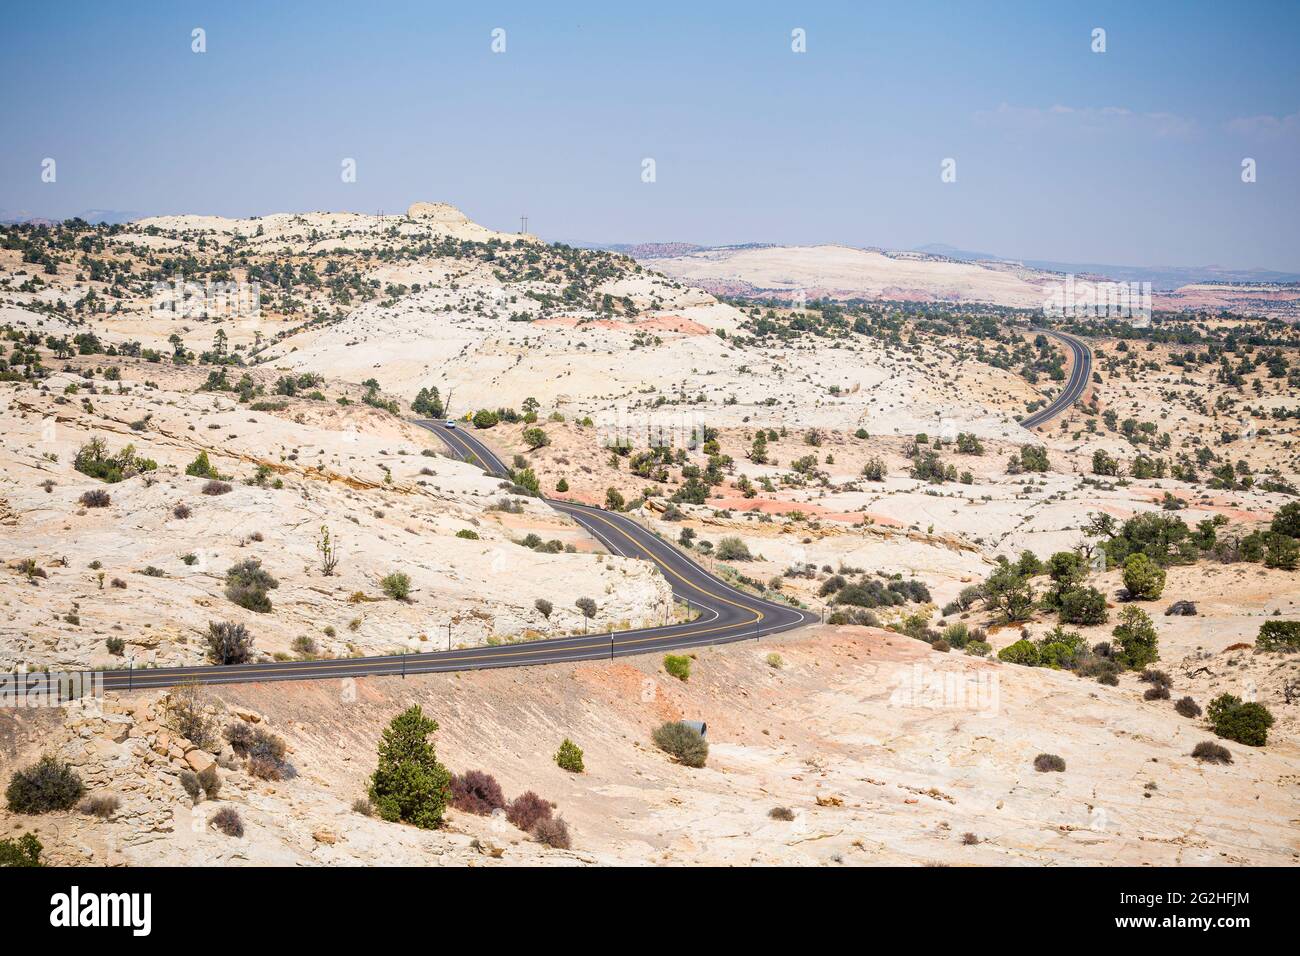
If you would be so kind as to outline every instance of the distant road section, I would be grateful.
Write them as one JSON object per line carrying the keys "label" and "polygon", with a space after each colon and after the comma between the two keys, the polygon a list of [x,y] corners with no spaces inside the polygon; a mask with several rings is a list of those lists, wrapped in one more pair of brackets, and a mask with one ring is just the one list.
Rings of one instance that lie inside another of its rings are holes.
{"label": "distant road section", "polygon": [[1091,378],[1092,362],[1090,350],[1082,340],[1066,333],[1045,329],[1032,330],[1062,341],[1072,352],[1072,370],[1064,389],[1049,405],[1022,420],[1020,424],[1027,429],[1032,429],[1053,419],[1070,407],[1081,398]]}

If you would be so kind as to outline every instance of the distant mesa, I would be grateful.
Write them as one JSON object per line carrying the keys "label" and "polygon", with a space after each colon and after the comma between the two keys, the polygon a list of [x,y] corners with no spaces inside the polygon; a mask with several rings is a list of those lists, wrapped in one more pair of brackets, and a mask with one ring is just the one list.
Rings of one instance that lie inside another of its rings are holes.
{"label": "distant mesa", "polygon": [[446,203],[415,202],[407,210],[407,218],[430,220],[443,224],[458,225],[469,223],[470,219],[454,206]]}

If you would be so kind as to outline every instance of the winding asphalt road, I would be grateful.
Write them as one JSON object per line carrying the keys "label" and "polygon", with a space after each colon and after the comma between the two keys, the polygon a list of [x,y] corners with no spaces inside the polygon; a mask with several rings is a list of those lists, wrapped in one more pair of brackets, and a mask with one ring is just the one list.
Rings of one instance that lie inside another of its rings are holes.
{"label": "winding asphalt road", "polygon": [[[306,661],[265,662],[240,665],[129,669],[102,672],[104,690],[120,691],[167,687],[191,681],[207,684],[227,684],[287,680],[331,679],[414,674],[613,658],[758,638],[818,621],[816,615],[781,604],[765,601],[734,588],[705,571],[674,547],[622,514],[555,499],[545,499],[550,506],[572,517],[614,554],[652,561],[660,568],[677,598],[701,613],[694,621],[664,626],[427,653]],[[505,478],[508,471],[491,449],[469,433],[436,422],[420,421],[420,425],[436,433],[459,459],[479,464],[485,471]],[[18,675],[30,692],[50,689],[46,674]]]}
{"label": "winding asphalt road", "polygon": [[[287,680],[332,679],[439,672],[613,658],[750,639],[789,630],[817,621],[817,615],[758,598],[736,589],[704,570],[678,550],[625,515],[558,499],[543,499],[553,508],[573,518],[614,554],[655,562],[668,581],[676,598],[701,612],[698,618],[688,623],[438,652],[308,661],[265,662],[242,665],[128,669],[101,672],[104,689],[116,691],[165,687],[191,681],[212,685]],[[1091,352],[1080,339],[1060,331],[1035,329],[1062,342],[1072,351],[1072,370],[1064,389],[1049,405],[1020,422],[1026,429],[1034,428],[1058,416],[1082,397],[1091,376]],[[505,478],[509,470],[488,446],[462,428],[449,429],[440,421],[416,422],[436,434],[458,458],[481,466],[486,472]],[[42,674],[19,675],[28,690],[48,689],[49,680]]]}
{"label": "winding asphalt road", "polygon": [[1083,341],[1074,336],[1054,330],[1037,329],[1033,331],[1058,339],[1072,351],[1072,369],[1064,389],[1049,405],[1022,420],[1020,424],[1028,430],[1043,424],[1058,416],[1081,398],[1091,378],[1092,359],[1090,350]]}

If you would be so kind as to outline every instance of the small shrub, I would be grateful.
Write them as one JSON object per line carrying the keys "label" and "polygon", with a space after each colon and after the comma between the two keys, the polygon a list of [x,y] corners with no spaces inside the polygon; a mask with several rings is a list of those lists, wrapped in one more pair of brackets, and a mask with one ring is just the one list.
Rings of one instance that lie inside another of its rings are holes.
{"label": "small shrub", "polygon": [[1230,751],[1225,747],[1213,741],[1204,741],[1194,746],[1191,756],[1200,761],[1217,764],[1229,764],[1233,762]]}
{"label": "small shrub", "polygon": [[186,519],[192,516],[192,509],[187,505],[183,503],[179,503],[173,508],[172,513],[175,518],[180,519]]}
{"label": "small shrub", "polygon": [[1028,666],[1037,666],[1041,660],[1038,646],[1023,638],[997,651],[997,659],[1010,663]]}
{"label": "small shrub", "polygon": [[74,468],[79,472],[109,483],[116,483],[144,472],[151,471],[157,467],[156,462],[136,456],[133,445],[128,444],[115,455],[109,453],[103,439],[94,437],[79,449],[74,459]]}
{"label": "small shrub", "polygon": [[584,773],[584,752],[569,739],[565,737],[554,758],[558,766],[573,773]]}
{"label": "small shrub", "polygon": [[1085,626],[1105,623],[1108,617],[1105,596],[1094,587],[1073,589],[1065,593],[1060,599],[1060,618],[1062,622]]}
{"label": "small shrub", "polygon": [[408,599],[411,592],[411,578],[403,572],[394,572],[385,576],[380,583],[382,590],[391,598],[404,601]]}
{"label": "small shrub", "polygon": [[780,654],[772,652],[766,656],[765,661],[768,666],[778,670],[784,668],[784,661]]}
{"label": "small shrub", "polygon": [[691,660],[688,656],[668,654],[664,656],[663,665],[666,672],[684,682],[689,680]]}
{"label": "small shrub", "polygon": [[1143,682],[1150,683],[1157,687],[1172,687],[1172,680],[1168,674],[1161,670],[1148,667],[1141,674],[1138,679]]}
{"label": "small shrub", "polygon": [[1267,621],[1261,625],[1256,641],[1256,647],[1261,650],[1270,651],[1293,651],[1300,650],[1300,621]]}
{"label": "small shrub", "polygon": [[1189,718],[1199,717],[1202,712],[1200,707],[1191,696],[1184,696],[1177,701],[1175,705],[1176,712],[1180,715]]}
{"label": "small shrub", "polygon": [[226,725],[223,731],[223,735],[237,755],[242,756],[246,755],[253,742],[253,727],[243,720],[235,720]]}
{"label": "small shrub", "polygon": [[111,503],[111,497],[109,493],[101,489],[95,489],[84,492],[80,497],[79,500],[82,505],[88,508],[99,508],[108,507]]}
{"label": "small shrub", "polygon": [[228,599],[239,606],[258,613],[269,613],[273,608],[267,592],[278,587],[278,581],[270,574],[262,569],[260,559],[250,558],[233,565],[227,572],[225,593]]}
{"label": "small shrub", "polygon": [[114,794],[96,794],[85,799],[80,806],[82,812],[105,820],[110,819],[119,808],[121,800]]}
{"label": "small shrub", "polygon": [[72,808],[83,795],[84,786],[80,778],[70,766],[47,754],[32,766],[13,772],[6,793],[6,799],[9,810],[17,813],[34,814]]}
{"label": "small shrub", "polygon": [[754,560],[747,546],[740,538],[733,536],[724,537],[718,542],[715,553],[719,560],[728,561],[749,561]]}
{"label": "small shrub", "polygon": [[205,750],[212,751],[216,743],[216,732],[214,723],[208,714],[208,699],[200,684],[190,681],[176,686],[169,691],[166,700],[165,726],[170,730]]}
{"label": "small shrub", "polygon": [[1131,598],[1137,600],[1153,600],[1159,597],[1165,587],[1166,571],[1143,552],[1128,555],[1124,562],[1122,575],[1124,584]]}
{"label": "small shrub", "polygon": [[106,639],[106,648],[110,654],[121,657],[124,654],[125,646],[124,638],[116,637],[110,637]]}
{"label": "small shrub", "polygon": [[550,819],[552,815],[552,808],[551,804],[532,791],[527,791],[512,800],[506,810],[506,814],[508,821],[521,830],[528,832],[532,831],[540,821]]}
{"label": "small shrub", "polygon": [[283,779],[291,774],[291,769],[286,761],[287,745],[282,738],[260,727],[253,726],[246,749],[249,773],[261,779],[276,781]]}
{"label": "small shrub", "polygon": [[195,460],[186,467],[186,474],[190,476],[213,479],[217,479],[221,477],[214,467],[211,464],[206,450],[199,453]]}
{"label": "small shrub", "polygon": [[253,639],[243,624],[228,622],[210,622],[207,638],[209,660],[215,665],[230,665],[246,663],[251,659]]}
{"label": "small shrub", "polygon": [[1144,693],[1143,699],[1148,701],[1155,700],[1166,700],[1170,699],[1171,695],[1168,687],[1164,685],[1157,685],[1147,689]]}
{"label": "small shrub", "polygon": [[550,616],[553,611],[553,606],[551,602],[545,599],[540,598],[535,601],[534,607],[545,619],[549,620]]}
{"label": "small shrub", "polygon": [[708,749],[707,741],[693,728],[682,722],[665,722],[653,732],[652,738],[656,746],[673,757],[684,766],[699,768],[704,766],[707,759]]}
{"label": "small shrub", "polygon": [[303,635],[295,638],[291,643],[291,649],[298,654],[309,657],[316,655],[318,652],[318,646],[312,637]]}
{"label": "small shrub", "polygon": [[283,765],[265,756],[259,755],[249,756],[247,767],[249,774],[260,779],[271,781],[278,781],[284,779]]}
{"label": "small shrub", "polygon": [[15,840],[0,839],[0,868],[38,867],[42,866],[39,858],[44,847],[33,833],[29,832]]}
{"label": "small shrub", "polygon": [[487,815],[498,809],[505,809],[506,803],[500,784],[487,772],[479,770],[470,770],[461,775],[453,775],[450,784],[452,797],[451,804],[455,809],[478,815]]}
{"label": "small shrub", "polygon": [[190,797],[192,801],[197,801],[202,790],[197,774],[190,770],[182,770],[179,775],[179,781],[185,791]]}
{"label": "small shrub", "polygon": [[784,822],[789,822],[795,820],[795,815],[794,811],[787,807],[781,806],[771,808],[768,812],[768,816],[772,819]]}
{"label": "small shrub", "polygon": [[244,826],[238,812],[230,807],[223,807],[213,817],[211,822],[214,827],[227,836],[239,838],[244,835]]}
{"label": "small shrub", "polygon": [[1268,730],[1274,722],[1273,716],[1264,705],[1252,702],[1242,702],[1236,696],[1224,694],[1210,703],[1207,713],[1212,729],[1219,736],[1249,746],[1264,746],[1267,742]]}
{"label": "small shrub", "polygon": [[555,849],[570,849],[571,843],[568,827],[562,817],[549,817],[538,821],[531,830],[531,834],[537,842]]}
{"label": "small shrub", "polygon": [[369,817],[373,815],[373,808],[368,798],[362,797],[353,801],[352,808],[353,812],[357,813],[364,816]]}
{"label": "small shrub", "polygon": [[221,784],[220,778],[215,763],[210,765],[197,775],[197,781],[207,799],[214,799],[219,795]]}
{"label": "small shrub", "polygon": [[1138,607],[1131,605],[1124,608],[1120,613],[1120,623],[1113,629],[1113,655],[1121,665],[1129,669],[1141,669],[1159,659],[1157,632],[1148,614]]}
{"label": "small shrub", "polygon": [[210,480],[205,483],[201,490],[204,495],[213,496],[218,496],[226,494],[232,490],[232,486],[227,482],[216,480]]}
{"label": "small shrub", "polygon": [[1035,757],[1033,764],[1036,771],[1041,772],[1063,772],[1065,769],[1065,761],[1059,755],[1042,753]]}
{"label": "small shrub", "polygon": [[977,845],[981,842],[978,836],[972,832],[967,832],[962,835],[961,841],[963,845]]}

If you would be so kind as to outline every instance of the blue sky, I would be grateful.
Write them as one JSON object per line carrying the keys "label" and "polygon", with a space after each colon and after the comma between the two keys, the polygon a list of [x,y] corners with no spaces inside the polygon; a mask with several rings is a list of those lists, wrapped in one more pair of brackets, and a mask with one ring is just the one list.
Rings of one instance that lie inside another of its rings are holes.
{"label": "blue sky", "polygon": [[[11,8],[0,41],[0,209],[58,216],[93,208],[234,215],[313,209],[400,210],[416,200],[449,201],[483,224],[513,230],[527,211],[531,230],[552,240],[830,243],[909,248],[931,241],[1009,256],[1063,261],[1300,269],[1300,3],[562,3],[545,4],[351,3],[43,3]],[[57,183],[40,182],[44,157],[57,160]],[[190,52],[194,27],[206,30],[207,53]],[[1241,183],[1244,157],[1257,160],[1257,182]],[[357,182],[339,179],[344,157],[357,160]],[[957,182],[941,183],[940,163],[955,158]],[[792,53],[790,33],[804,28],[808,52]],[[491,30],[506,30],[506,53],[491,52]],[[1106,29],[1107,52],[1090,50],[1094,27]],[[655,159],[657,181],[642,183],[642,159]]]}

